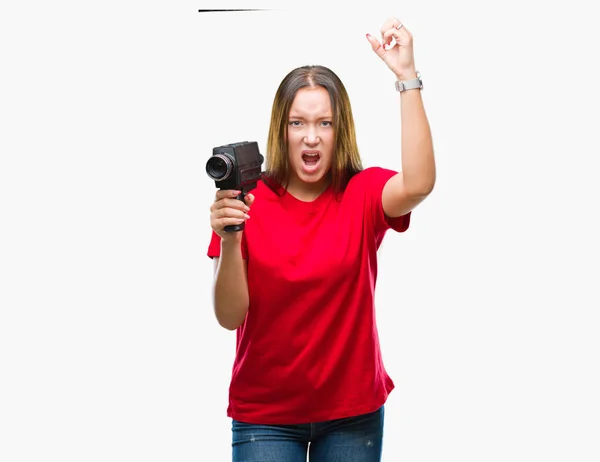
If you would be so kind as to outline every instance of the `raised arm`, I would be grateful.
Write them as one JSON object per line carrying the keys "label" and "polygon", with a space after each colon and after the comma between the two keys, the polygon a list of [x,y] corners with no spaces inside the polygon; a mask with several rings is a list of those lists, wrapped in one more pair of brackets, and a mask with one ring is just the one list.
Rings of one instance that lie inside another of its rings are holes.
{"label": "raised arm", "polygon": [[[417,88],[400,92],[401,128],[401,162],[402,166],[401,171],[387,182],[382,193],[382,203],[385,214],[390,217],[396,217],[404,215],[412,210],[428,196],[434,188],[436,177],[436,171],[431,133],[421,94],[421,90]],[[414,61],[412,34],[400,22],[397,18],[393,17],[385,22],[381,29],[382,43],[370,35],[366,35],[374,51],[388,66],[398,81],[405,81],[417,78],[417,73]],[[392,38],[396,40],[396,45],[389,49]]]}

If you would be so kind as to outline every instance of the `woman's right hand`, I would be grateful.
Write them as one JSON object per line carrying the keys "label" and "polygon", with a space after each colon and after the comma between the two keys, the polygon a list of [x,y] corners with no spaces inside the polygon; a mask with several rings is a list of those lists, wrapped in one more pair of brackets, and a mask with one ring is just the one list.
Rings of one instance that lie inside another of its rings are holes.
{"label": "woman's right hand", "polygon": [[226,233],[224,230],[225,226],[236,225],[243,223],[250,217],[247,213],[250,209],[250,205],[254,202],[254,196],[250,194],[245,195],[245,203],[235,198],[242,192],[233,190],[218,190],[216,194],[214,203],[210,207],[211,228],[224,240],[241,240],[241,232],[232,232]]}

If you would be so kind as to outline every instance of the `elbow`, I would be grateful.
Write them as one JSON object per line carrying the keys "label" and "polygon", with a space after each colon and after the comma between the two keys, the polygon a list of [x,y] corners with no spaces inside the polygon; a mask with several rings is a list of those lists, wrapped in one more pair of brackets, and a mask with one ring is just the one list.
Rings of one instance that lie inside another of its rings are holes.
{"label": "elbow", "polygon": [[241,323],[233,323],[229,321],[218,319],[218,322],[220,326],[229,331],[234,331],[238,329],[240,327]]}
{"label": "elbow", "polygon": [[432,193],[435,186],[435,180],[434,180],[429,183],[426,184],[421,188],[420,193],[423,196],[428,196]]}
{"label": "elbow", "polygon": [[215,314],[218,324],[225,329],[231,331],[235,331],[242,325],[246,318],[247,308],[243,308],[231,309],[231,307],[225,310],[215,308]]}
{"label": "elbow", "polygon": [[435,185],[436,179],[434,174],[427,178],[417,182],[413,185],[407,185],[406,189],[412,197],[420,197],[424,198],[428,196],[433,192]]}

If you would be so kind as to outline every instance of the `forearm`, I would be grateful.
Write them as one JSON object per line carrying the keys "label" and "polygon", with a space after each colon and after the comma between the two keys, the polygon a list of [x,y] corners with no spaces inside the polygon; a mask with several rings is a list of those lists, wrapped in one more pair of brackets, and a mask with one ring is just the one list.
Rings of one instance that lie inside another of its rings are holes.
{"label": "forearm", "polygon": [[229,330],[235,330],[242,324],[248,311],[249,301],[248,287],[245,262],[242,258],[241,250],[239,242],[230,242],[222,241],[221,246],[221,254],[216,272],[213,293],[213,303],[215,314],[220,325]]}
{"label": "forearm", "polygon": [[405,91],[400,94],[401,118],[401,139],[403,180],[407,191],[413,192],[417,195],[428,195],[435,185],[436,174],[432,138],[428,121],[422,99],[421,90],[414,89]]}

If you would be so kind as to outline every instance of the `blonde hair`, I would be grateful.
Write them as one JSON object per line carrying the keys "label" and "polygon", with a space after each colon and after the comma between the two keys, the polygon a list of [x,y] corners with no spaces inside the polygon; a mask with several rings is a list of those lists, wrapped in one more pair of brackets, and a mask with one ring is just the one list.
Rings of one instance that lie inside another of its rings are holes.
{"label": "blonde hair", "polygon": [[298,90],[307,87],[313,88],[320,86],[326,89],[330,96],[332,110],[334,135],[334,145],[333,162],[329,173],[334,191],[338,193],[344,190],[348,182],[353,175],[363,170],[356,139],[355,128],[349,97],[343,84],[336,74],[326,67],[317,65],[307,65],[295,69],[288,73],[282,81],[275,95],[273,103],[266,152],[266,165],[263,178],[267,180],[265,184],[274,183],[279,186],[287,187],[289,181],[290,171],[289,154],[286,139],[288,120],[290,109]]}

